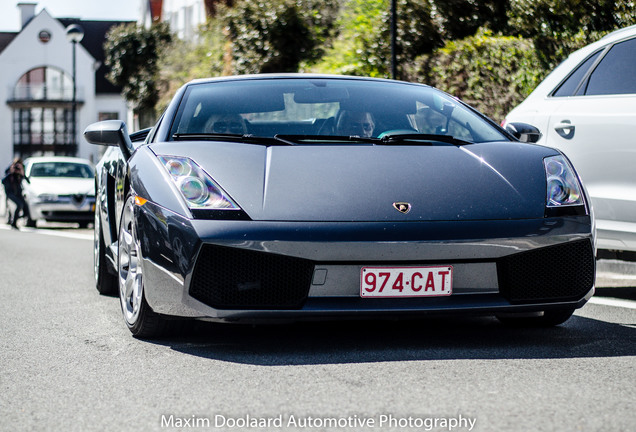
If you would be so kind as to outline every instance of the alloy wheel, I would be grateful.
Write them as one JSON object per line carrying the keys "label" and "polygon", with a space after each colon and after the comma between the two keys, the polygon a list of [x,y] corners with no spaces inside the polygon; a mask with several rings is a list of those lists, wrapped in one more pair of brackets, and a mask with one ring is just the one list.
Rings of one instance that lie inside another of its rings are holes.
{"label": "alloy wheel", "polygon": [[120,300],[124,317],[128,324],[132,326],[137,322],[141,308],[143,296],[143,276],[141,264],[141,248],[134,221],[134,209],[133,198],[131,197],[127,200],[122,217],[119,235],[119,252],[118,265]]}

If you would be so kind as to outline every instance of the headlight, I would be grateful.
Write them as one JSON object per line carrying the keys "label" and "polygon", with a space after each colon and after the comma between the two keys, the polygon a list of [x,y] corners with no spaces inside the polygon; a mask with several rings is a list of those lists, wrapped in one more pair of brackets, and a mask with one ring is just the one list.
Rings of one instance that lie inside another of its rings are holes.
{"label": "headlight", "polygon": [[241,208],[227,195],[220,186],[191,159],[183,157],[169,156],[157,156],[160,160],[184,198],[191,209],[206,209],[237,210]]}
{"label": "headlight", "polygon": [[564,156],[552,156],[544,159],[544,164],[546,175],[547,185],[546,206],[549,208],[557,208],[567,206],[580,206],[584,205],[583,193],[581,187],[573,169]]}

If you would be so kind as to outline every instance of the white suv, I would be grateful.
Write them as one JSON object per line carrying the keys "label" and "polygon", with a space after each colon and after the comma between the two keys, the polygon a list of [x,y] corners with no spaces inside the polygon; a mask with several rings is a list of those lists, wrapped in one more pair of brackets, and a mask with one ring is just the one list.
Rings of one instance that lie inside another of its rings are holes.
{"label": "white suv", "polygon": [[636,25],[616,31],[573,53],[548,76],[525,101],[511,111],[504,121],[504,126],[511,127],[510,123],[522,122],[535,126],[542,133],[537,143],[560,149],[569,157],[582,179],[591,197],[597,225],[597,247],[601,249],[636,252]]}

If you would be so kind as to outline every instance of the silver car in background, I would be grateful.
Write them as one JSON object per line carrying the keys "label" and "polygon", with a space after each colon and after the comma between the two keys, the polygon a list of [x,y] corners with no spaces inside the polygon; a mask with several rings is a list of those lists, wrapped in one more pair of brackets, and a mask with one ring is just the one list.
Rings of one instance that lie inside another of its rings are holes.
{"label": "silver car in background", "polygon": [[90,160],[70,157],[35,157],[25,160],[25,174],[27,178],[23,183],[24,194],[29,210],[29,217],[27,221],[27,226],[35,227],[37,220],[44,220],[50,222],[78,222],[81,227],[86,227],[94,218],[95,201],[94,170]]}

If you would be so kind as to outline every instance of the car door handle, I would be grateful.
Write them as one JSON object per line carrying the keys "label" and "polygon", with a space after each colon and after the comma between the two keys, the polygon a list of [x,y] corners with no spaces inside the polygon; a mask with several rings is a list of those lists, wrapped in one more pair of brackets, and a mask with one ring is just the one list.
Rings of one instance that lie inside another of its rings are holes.
{"label": "car door handle", "polygon": [[573,139],[575,132],[575,125],[572,124],[570,120],[562,120],[562,121],[554,125],[554,130],[562,137],[566,139]]}

